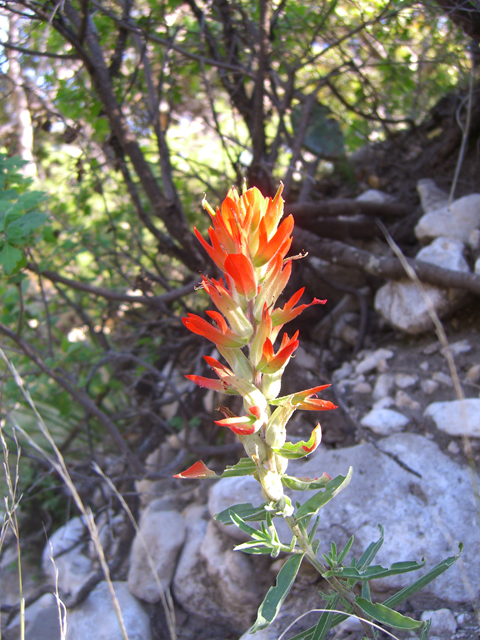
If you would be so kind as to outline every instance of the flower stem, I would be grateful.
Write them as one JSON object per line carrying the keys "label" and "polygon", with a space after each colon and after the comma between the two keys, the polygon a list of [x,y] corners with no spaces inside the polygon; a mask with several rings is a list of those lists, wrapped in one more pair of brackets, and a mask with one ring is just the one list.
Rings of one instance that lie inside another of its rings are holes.
{"label": "flower stem", "polygon": [[322,577],[352,608],[354,612],[359,618],[366,635],[369,638],[374,638],[372,630],[368,623],[361,620],[365,615],[355,601],[355,596],[339,579],[334,576],[326,577],[328,569],[319,559],[315,553],[310,542],[294,516],[285,517],[285,519],[292,533],[296,538],[299,545],[310,563],[319,573]]}

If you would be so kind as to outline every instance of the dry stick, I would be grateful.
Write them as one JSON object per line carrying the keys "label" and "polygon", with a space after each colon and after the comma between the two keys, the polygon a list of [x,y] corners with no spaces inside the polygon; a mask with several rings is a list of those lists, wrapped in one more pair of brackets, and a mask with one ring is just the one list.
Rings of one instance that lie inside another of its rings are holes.
{"label": "dry stick", "polygon": [[0,348],[0,356],[9,369],[16,383],[33,412],[37,420],[37,426],[55,453],[55,458],[35,442],[16,421],[11,414],[9,418],[15,429],[26,438],[30,445],[36,449],[51,465],[61,477],[71,494],[79,510],[82,514],[94,545],[105,577],[124,640],[128,640],[128,635],[125,626],[120,606],[114,590],[107,561],[100,541],[99,534],[91,509],[85,507],[71,478],[64,459],[36,407],[29,393],[25,388],[22,380],[14,366]]}
{"label": "dry stick", "polygon": [[67,379],[65,375],[58,373],[46,365],[30,344],[20,338],[12,331],[4,325],[0,323],[0,332],[14,341],[28,357],[31,360],[47,375],[58,383],[64,389],[82,406],[102,424],[110,434],[116,445],[125,456],[135,472],[141,475],[145,472],[142,464],[129,448],[113,421],[93,402],[89,396],[71,384]]}
{"label": "dry stick", "polygon": [[[399,280],[405,277],[405,269],[397,258],[380,258],[367,251],[348,245],[344,242],[321,238],[310,232],[296,227],[293,233],[294,237],[294,251],[299,253],[303,250],[307,251],[309,254],[339,265],[363,270],[371,275],[387,279]],[[456,288],[469,291],[480,296],[480,276],[472,273],[454,271],[442,268],[432,264],[404,257],[403,260],[415,271],[417,276],[421,281],[444,288]]]}
{"label": "dry stick", "polygon": [[[462,438],[464,443],[464,451],[468,461],[468,465],[476,506],[477,521],[480,527],[480,496],[479,487],[476,474],[475,462],[471,445],[470,440],[466,432],[467,418],[465,405],[464,401],[465,397],[462,389],[454,359],[445,331],[431,300],[414,270],[408,262],[401,250],[395,242],[382,222],[377,220],[377,222],[382,230],[390,247],[401,263],[404,270],[407,275],[417,287],[427,308],[427,311],[435,327],[435,331],[442,346],[445,357],[447,361],[455,392],[456,397],[460,402],[460,411],[461,419],[465,427]],[[462,574],[462,578],[468,593],[471,589],[470,584],[466,574]],[[478,620],[480,621],[480,609],[472,603]]]}

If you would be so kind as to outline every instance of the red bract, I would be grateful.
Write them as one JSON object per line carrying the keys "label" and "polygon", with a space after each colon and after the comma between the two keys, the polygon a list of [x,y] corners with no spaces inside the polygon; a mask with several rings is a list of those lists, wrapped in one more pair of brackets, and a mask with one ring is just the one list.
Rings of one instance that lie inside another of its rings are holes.
{"label": "red bract", "polygon": [[304,304],[294,308],[295,304],[299,301],[305,290],[304,286],[294,294],[284,306],[283,309],[275,309],[272,314],[272,322],[274,326],[282,325],[292,320],[302,313],[307,308],[313,305],[320,304],[324,304],[328,301],[314,298],[312,302],[308,304]]}
{"label": "red bract", "polygon": [[211,325],[206,321],[198,316],[189,313],[187,318],[182,318],[183,323],[188,329],[197,334],[205,337],[209,340],[220,346],[230,348],[236,348],[244,346],[249,341],[232,332],[228,327],[224,319],[219,313],[212,311],[207,311],[207,313],[216,323],[218,328]]}

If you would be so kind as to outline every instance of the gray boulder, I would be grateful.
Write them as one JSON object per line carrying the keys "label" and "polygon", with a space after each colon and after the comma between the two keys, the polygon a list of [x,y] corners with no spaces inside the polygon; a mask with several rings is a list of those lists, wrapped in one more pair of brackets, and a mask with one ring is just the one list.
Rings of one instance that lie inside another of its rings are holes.
{"label": "gray boulder", "polygon": [[[103,640],[123,640],[124,638],[112,600],[109,588],[106,582],[101,582],[89,595],[87,599],[77,607],[68,611],[66,640],[84,640],[88,639]],[[125,627],[129,640],[151,640],[151,635],[149,617],[140,604],[130,592],[126,582],[112,582],[122,615]]]}
{"label": "gray boulder", "polygon": [[[385,542],[375,561],[385,566],[398,561],[426,559],[426,571],[457,551],[456,540],[464,541],[463,567],[476,598],[480,593],[480,536],[471,481],[468,471],[443,454],[435,443],[419,435],[402,433],[381,440],[377,445],[389,455],[383,454],[370,443],[340,450],[317,450],[307,462],[295,461],[291,466],[298,476],[316,477],[325,471],[333,477],[339,474],[345,475],[349,466],[353,466],[354,473],[350,486],[322,509],[319,528],[322,552],[326,551],[332,537],[338,545],[346,543],[350,535],[355,534],[354,552],[358,556],[370,542],[378,538],[377,522],[385,527]],[[421,593],[460,603],[470,602],[459,567],[455,565],[425,588]],[[377,589],[384,590],[403,587],[422,574],[417,572],[376,581]],[[391,456],[396,456],[407,468],[401,467]]]}
{"label": "gray boulder", "polygon": [[93,571],[92,561],[88,555],[88,547],[89,535],[82,518],[78,517],[72,519],[65,525],[59,529],[49,538],[42,554],[42,567],[45,573],[52,583],[55,583],[56,576],[54,571],[58,570],[58,588],[62,594],[73,597],[88,579]]}
{"label": "gray boulder", "polygon": [[259,581],[250,558],[240,552],[233,552],[232,540],[223,536],[208,516],[208,512],[203,507],[193,506],[184,511],[187,525],[187,537],[173,578],[173,591],[176,599],[187,612],[209,619],[213,619],[239,633],[244,632],[252,623],[258,607],[262,599],[262,594],[259,590]]}
{"label": "gray boulder", "polygon": [[[59,619],[59,609],[55,598],[53,594],[45,594],[30,606],[25,609],[24,620],[25,637],[29,640],[60,640],[61,635],[61,631]],[[7,628],[5,634],[6,640],[20,640],[21,636],[21,617],[18,613]]]}
{"label": "gray boulder", "polygon": [[184,542],[186,529],[183,516],[176,511],[163,509],[164,505],[163,500],[158,500],[151,503],[141,517],[139,528],[132,545],[130,556],[130,564],[128,576],[128,585],[131,593],[140,599],[151,603],[158,602],[161,597],[160,588],[165,591],[169,588],[173,575],[178,554]]}

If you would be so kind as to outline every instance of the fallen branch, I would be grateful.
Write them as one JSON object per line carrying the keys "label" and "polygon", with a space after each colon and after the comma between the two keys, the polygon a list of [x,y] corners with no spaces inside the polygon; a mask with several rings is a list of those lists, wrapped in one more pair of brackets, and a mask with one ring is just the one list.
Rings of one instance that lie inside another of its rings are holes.
{"label": "fallen branch", "polygon": [[342,216],[346,215],[351,216],[362,214],[371,217],[375,217],[391,219],[396,219],[404,217],[412,213],[412,207],[397,203],[387,203],[365,202],[349,199],[334,199],[332,200],[304,203],[291,204],[286,207],[286,214],[292,214],[299,223],[302,219],[319,218],[326,218]]}
{"label": "fallen branch", "polygon": [[[351,246],[339,241],[320,238],[313,234],[297,227],[294,232],[293,252],[298,253],[305,250],[311,255],[339,265],[361,270],[371,275],[385,279],[406,280],[405,270],[399,260],[395,257],[378,257],[367,251]],[[444,288],[453,288],[465,290],[480,296],[480,276],[472,273],[454,271],[414,259],[406,259],[422,282]]]}

